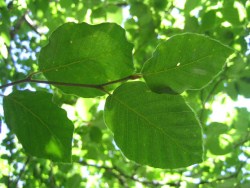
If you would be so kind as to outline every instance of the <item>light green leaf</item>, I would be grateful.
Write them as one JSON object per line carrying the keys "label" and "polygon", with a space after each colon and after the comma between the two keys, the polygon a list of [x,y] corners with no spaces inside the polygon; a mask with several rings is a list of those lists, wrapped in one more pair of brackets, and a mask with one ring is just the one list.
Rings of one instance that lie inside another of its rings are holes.
{"label": "light green leaf", "polygon": [[138,163],[161,168],[174,168],[185,167],[202,161],[202,143],[201,128],[192,110],[186,104],[182,97],[178,95],[160,94],[154,93],[149,90],[143,82],[130,82],[122,85],[115,90],[113,94],[107,98],[104,114],[106,125],[113,131],[115,141],[126,157]]}
{"label": "light green leaf", "polygon": [[172,37],[164,43],[160,44],[157,48],[153,55],[153,57],[146,62],[142,70],[143,76],[147,84],[153,91],[161,93],[171,90],[175,92],[180,93],[188,89],[200,89],[207,85],[222,69],[228,56],[234,51],[214,40],[204,36],[196,34],[187,33],[185,34],[177,35]]}
{"label": "light green leaf", "polygon": [[[134,72],[132,57],[132,44],[128,43],[125,37],[125,31],[118,25],[111,23],[105,23],[97,25],[89,25],[85,23],[76,24],[74,23],[66,23],[60,27],[51,35],[49,44],[42,49],[39,58],[39,67],[41,71],[49,81],[54,81],[70,83],[91,84],[97,85],[129,76]],[[58,86],[56,86],[65,92],[83,97],[93,97],[106,94],[105,93],[96,89],[88,88]],[[113,89],[113,87],[109,87],[108,90]]]}
{"label": "light green leaf", "polygon": [[212,122],[206,129],[205,134],[206,132],[206,147],[212,154],[217,155],[224,155],[232,151],[232,143],[228,140],[223,137],[223,134],[227,132],[228,130],[228,126],[224,124],[216,122]]}
{"label": "light green leaf", "polygon": [[206,134],[209,136],[213,136],[217,137],[221,134],[226,133],[228,130],[228,126],[222,123],[217,122],[212,122],[207,128],[206,130]]}
{"label": "light green leaf", "polygon": [[4,97],[3,104],[4,110],[5,120],[8,126],[16,135],[19,141],[22,145],[25,151],[30,154],[38,157],[52,159],[53,161],[64,162],[71,162],[71,146],[73,131],[73,125],[71,121],[67,119],[67,116],[65,111],[59,108],[51,102],[52,95],[44,92],[32,92],[25,90],[27,91],[16,91],[8,96]]}

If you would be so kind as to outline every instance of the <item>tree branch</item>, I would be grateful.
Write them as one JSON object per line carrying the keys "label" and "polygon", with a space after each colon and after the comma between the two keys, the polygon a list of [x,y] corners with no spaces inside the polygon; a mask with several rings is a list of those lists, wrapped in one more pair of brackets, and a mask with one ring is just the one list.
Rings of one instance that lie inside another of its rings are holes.
{"label": "tree branch", "polygon": [[101,84],[96,84],[98,85],[93,84],[89,84],[73,83],[60,82],[54,81],[36,80],[32,79],[32,76],[36,73],[31,73],[27,78],[9,83],[4,85],[0,86],[0,90],[1,89],[11,86],[16,85],[22,83],[28,83],[26,82],[32,83],[36,83],[54,85],[66,86],[73,87],[77,87],[90,88],[97,89],[109,94],[108,91],[105,90],[105,86],[111,85],[117,83],[129,80],[133,80],[136,79],[141,78],[141,75],[139,74],[132,75],[116,80]]}
{"label": "tree branch", "polygon": [[23,167],[19,173],[19,175],[16,180],[16,181],[12,183],[14,184],[13,187],[17,187],[18,183],[20,180],[26,168],[26,167],[30,161],[30,157],[27,157],[27,160],[25,162]]}
{"label": "tree branch", "polygon": [[206,98],[204,100],[201,98],[202,105],[202,109],[200,114],[199,119],[202,124],[203,125],[205,108],[205,104],[209,101],[218,87],[225,78],[223,77],[221,77],[214,85],[212,89],[210,91]]}
{"label": "tree branch", "polygon": [[125,173],[120,169],[116,166],[110,167],[104,165],[90,164],[85,161],[80,161],[79,164],[91,167],[94,167],[99,169],[103,169],[110,172],[111,173],[116,177],[121,184],[125,183],[124,182],[124,179],[135,181],[147,186],[162,186],[166,185],[171,186],[178,187],[180,186],[180,182],[172,183],[173,182],[165,183],[161,183],[157,181],[151,181],[143,180],[138,178],[133,175],[128,175]]}
{"label": "tree branch", "polygon": [[238,176],[241,170],[244,166],[245,165],[247,164],[247,159],[246,161],[241,163],[236,172],[231,174],[231,175],[226,176],[222,177],[219,177],[213,180],[209,181],[205,180],[201,181],[198,185],[207,184],[215,183],[216,182],[230,179],[235,178]]}
{"label": "tree branch", "polygon": [[38,27],[37,27],[27,13],[26,15],[25,13],[24,20],[33,31],[39,35],[41,35],[43,34],[38,31]]}
{"label": "tree branch", "polygon": [[16,23],[12,28],[10,32],[11,41],[12,40],[13,40],[15,35],[18,31],[25,20],[25,17],[28,12],[29,11],[25,11],[23,15],[18,19]]}

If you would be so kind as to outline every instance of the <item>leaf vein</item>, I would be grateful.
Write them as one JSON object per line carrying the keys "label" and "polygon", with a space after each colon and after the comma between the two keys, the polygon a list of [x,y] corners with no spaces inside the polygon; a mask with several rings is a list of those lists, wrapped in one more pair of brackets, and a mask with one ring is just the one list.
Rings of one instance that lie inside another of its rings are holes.
{"label": "leaf vein", "polygon": [[173,67],[168,69],[162,70],[155,72],[154,72],[143,74],[147,76],[150,75],[158,74],[167,72],[172,70],[179,69],[180,69],[187,66],[200,61],[212,56],[212,54],[208,55],[207,55],[196,60],[186,63],[183,65]]}
{"label": "leaf vein", "polygon": [[38,115],[33,112],[27,107],[13,98],[8,98],[10,99],[15,102],[15,103],[19,105],[27,111],[39,121],[40,121],[42,125],[44,125],[51,135],[54,136],[54,137],[61,146],[63,146],[63,145],[58,137],[54,134],[53,133],[45,122],[42,120],[41,119]]}
{"label": "leaf vein", "polygon": [[140,117],[149,124],[153,126],[156,130],[157,129],[165,135],[175,143],[175,145],[183,149],[184,151],[189,152],[191,151],[189,151],[175,141],[174,138],[172,138],[169,134],[168,135],[166,131],[165,133],[165,130],[160,128],[160,127],[157,126],[145,117],[140,113],[137,111],[136,111],[128,105],[122,101],[115,97],[114,97],[117,101],[128,109],[133,112]]}

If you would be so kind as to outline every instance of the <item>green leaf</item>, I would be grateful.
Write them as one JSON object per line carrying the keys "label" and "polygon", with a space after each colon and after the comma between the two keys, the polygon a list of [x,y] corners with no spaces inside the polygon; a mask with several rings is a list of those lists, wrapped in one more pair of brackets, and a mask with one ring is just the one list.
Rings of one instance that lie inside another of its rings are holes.
{"label": "green leaf", "polygon": [[220,136],[228,131],[228,126],[224,124],[216,122],[213,122],[207,127],[206,132],[206,147],[209,151],[215,155],[224,155],[232,151],[232,143]]}
{"label": "green leaf", "polygon": [[16,135],[26,152],[34,156],[51,159],[54,161],[63,162],[71,162],[71,144],[73,132],[73,125],[71,121],[67,119],[66,112],[55,105],[51,102],[52,98],[52,95],[44,92],[32,92],[25,90],[27,91],[16,91],[8,96],[4,97],[3,104],[4,110],[5,120],[8,126]]}
{"label": "green leaf", "polygon": [[216,21],[216,12],[215,10],[211,10],[207,12],[202,16],[202,20],[201,27],[204,32],[205,31],[213,29],[215,25]]}
{"label": "green leaf", "polygon": [[232,0],[226,0],[228,1],[224,1],[223,6],[222,12],[223,16],[223,18],[229,22],[233,25],[236,26],[234,25],[239,25],[241,24],[239,14],[238,9],[234,7],[234,2],[236,1]]}
{"label": "green leaf", "polygon": [[250,98],[250,78],[245,78],[247,77],[243,78],[239,80],[236,82],[236,86],[238,93],[238,94],[242,95],[246,98]]}
{"label": "green leaf", "polygon": [[115,90],[113,94],[107,98],[104,114],[106,125],[113,131],[115,141],[126,157],[139,163],[161,168],[176,168],[188,166],[202,161],[202,145],[201,128],[194,113],[186,104],[182,97],[178,95],[160,94],[154,93],[149,90],[143,82],[130,82],[122,85]]}
{"label": "green leaf", "polygon": [[144,65],[142,72],[145,80],[150,89],[154,91],[159,93],[166,92],[173,90],[173,92],[181,93],[188,89],[200,89],[207,85],[221,70],[223,67],[227,58],[233,51],[229,48],[223,45],[217,41],[204,36],[196,34],[187,33],[185,34],[177,35],[172,37],[165,42],[159,45],[154,53],[152,58],[147,61]]}
{"label": "green leaf", "polygon": [[199,25],[198,19],[196,17],[192,16],[193,17],[189,16],[186,16],[185,19],[185,24],[184,31],[189,32],[196,32],[198,31],[200,26]]}
{"label": "green leaf", "polygon": [[[131,75],[134,71],[132,59],[132,44],[128,43],[125,37],[125,31],[118,25],[111,23],[105,23],[97,25],[89,25],[85,23],[76,24],[74,23],[66,23],[60,27],[51,35],[49,44],[42,49],[39,58],[39,67],[41,71],[49,81],[54,81],[70,83],[91,84],[97,85],[122,78]],[[56,86],[65,92],[83,97],[92,97],[104,95],[105,93],[99,90],[90,88]],[[115,87],[109,87],[108,91]]]}
{"label": "green leaf", "polygon": [[187,13],[194,9],[195,8],[200,5],[201,1],[200,3],[200,0],[186,0],[185,6],[185,10]]}
{"label": "green leaf", "polygon": [[228,130],[228,126],[222,123],[216,122],[212,122],[207,128],[206,132],[208,136],[216,136],[216,137],[220,135],[221,134],[226,133]]}
{"label": "green leaf", "polygon": [[77,188],[81,187],[81,183],[83,180],[82,176],[79,174],[75,174],[70,177],[66,179],[68,180],[65,182],[65,187],[68,188]]}
{"label": "green leaf", "polygon": [[102,131],[100,130],[101,129],[95,126],[92,126],[90,129],[90,130],[89,134],[90,138],[93,142],[100,143],[102,139]]}
{"label": "green leaf", "polygon": [[238,116],[237,115],[234,122],[234,126],[236,130],[236,134],[237,132],[241,137],[245,137],[245,135],[249,133],[250,129],[250,125],[249,127],[250,121],[250,112],[246,109],[248,108],[237,108],[237,112]]}

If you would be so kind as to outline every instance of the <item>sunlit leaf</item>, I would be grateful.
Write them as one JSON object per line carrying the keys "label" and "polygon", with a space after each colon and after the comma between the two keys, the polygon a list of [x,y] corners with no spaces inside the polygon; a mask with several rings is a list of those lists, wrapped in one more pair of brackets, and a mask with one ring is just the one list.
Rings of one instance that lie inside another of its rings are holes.
{"label": "sunlit leaf", "polygon": [[10,129],[15,133],[19,141],[22,145],[25,151],[30,154],[38,157],[51,159],[55,161],[67,162],[71,162],[71,145],[73,130],[73,125],[71,121],[67,119],[66,112],[58,107],[52,103],[52,95],[44,92],[32,92],[25,90],[27,91],[16,91],[4,98],[3,104],[4,110],[5,120]]}
{"label": "sunlit leaf", "polygon": [[161,94],[157,94],[150,91],[143,82],[131,82],[122,85],[114,91],[113,95],[109,96],[106,102],[104,114],[107,126],[113,131],[116,144],[118,145],[126,157],[139,163],[161,168],[176,168],[188,166],[202,161],[202,147],[201,128],[193,112],[186,104],[181,96],[177,95]]}
{"label": "sunlit leaf", "polygon": [[[125,37],[125,31],[118,25],[111,23],[105,23],[97,25],[91,25],[84,23],[77,24],[73,23],[66,23],[60,27],[51,35],[49,44],[42,49],[39,58],[39,66],[41,71],[49,81],[54,81],[70,83],[90,84],[99,85],[131,75],[134,71],[132,57],[132,44],[128,43]],[[96,89],[88,88],[57,86],[65,92],[83,97],[93,97],[106,94],[105,93]],[[113,89],[113,87],[109,87],[109,89]]]}
{"label": "sunlit leaf", "polygon": [[146,62],[142,70],[143,76],[147,84],[153,91],[160,93],[174,91],[173,92],[181,93],[188,89],[201,89],[211,81],[222,69],[228,56],[234,51],[223,45],[217,41],[209,38],[202,35],[186,33],[186,34],[177,35],[172,37],[165,42],[159,45],[153,55],[153,57]]}

